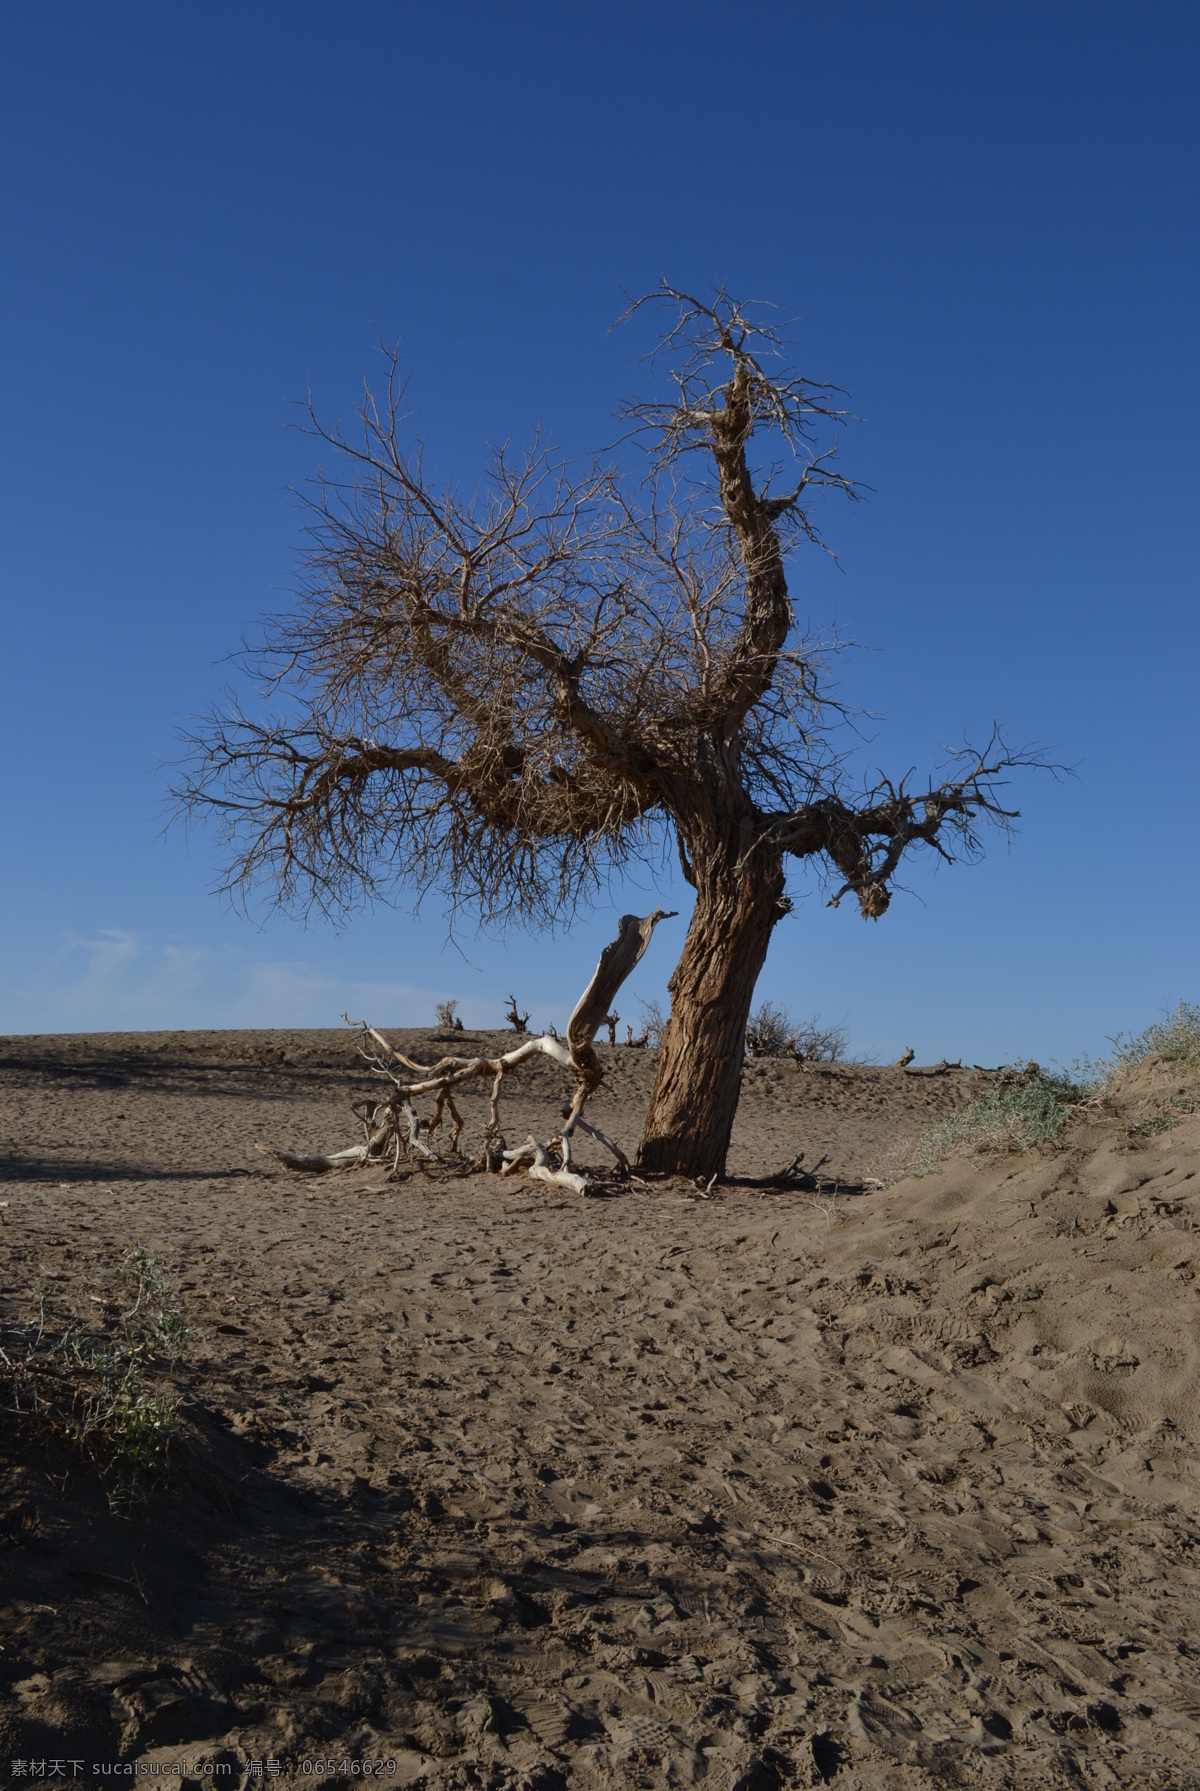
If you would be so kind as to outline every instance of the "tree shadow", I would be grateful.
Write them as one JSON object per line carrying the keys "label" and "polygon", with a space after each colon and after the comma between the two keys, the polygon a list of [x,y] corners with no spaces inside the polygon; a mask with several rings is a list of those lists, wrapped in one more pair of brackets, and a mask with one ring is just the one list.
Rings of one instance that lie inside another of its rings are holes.
{"label": "tree shadow", "polygon": [[208,1170],[176,1168],[85,1158],[59,1158],[8,1154],[0,1157],[0,1183],[31,1183],[45,1185],[104,1182],[199,1182],[222,1181],[273,1174],[271,1170],[256,1171],[242,1167]]}
{"label": "tree shadow", "polygon": [[[524,1683],[522,1661],[542,1650],[555,1610],[599,1605],[616,1595],[619,1574],[542,1560],[512,1571],[510,1537],[455,1516],[399,1473],[384,1488],[356,1478],[337,1491],[280,1473],[280,1451],[270,1441],[231,1431],[227,1417],[191,1402],[168,1482],[135,1508],[114,1511],[91,1469],[57,1439],[40,1437],[25,1423],[0,1439],[0,1546],[5,1562],[5,1628],[0,1656],[0,1741],[18,1755],[129,1761],[152,1747],[219,1748],[231,1729],[270,1722],[273,1752],[285,1755],[332,1745],[352,1753],[366,1732],[409,1733],[415,1746],[442,1752],[465,1699],[491,1685],[490,1726],[501,1735],[529,1724],[505,1694]],[[563,1707],[562,1739],[604,1736],[600,1715],[584,1702]],[[647,1538],[626,1528],[598,1531],[591,1525],[579,1540],[616,1551],[642,1548]],[[519,1520],[522,1546],[539,1535],[561,1548],[573,1526],[551,1518],[542,1526]]]}

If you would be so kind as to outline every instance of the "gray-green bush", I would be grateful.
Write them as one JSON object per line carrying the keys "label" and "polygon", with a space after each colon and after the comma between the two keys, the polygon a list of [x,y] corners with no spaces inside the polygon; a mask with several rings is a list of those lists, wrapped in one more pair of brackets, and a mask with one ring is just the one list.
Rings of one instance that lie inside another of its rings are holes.
{"label": "gray-green bush", "polygon": [[[179,1397],[165,1373],[184,1358],[188,1333],[180,1304],[152,1259],[139,1246],[130,1246],[115,1269],[115,1287],[97,1300],[100,1321],[54,1310],[44,1283],[33,1287],[34,1317],[0,1325],[0,1395],[20,1423],[46,1440],[58,1439],[80,1452],[95,1469],[114,1508],[141,1500],[163,1475],[178,1426]],[[133,1304],[122,1309],[132,1293]]]}
{"label": "gray-green bush", "polygon": [[[1181,1068],[1200,1068],[1200,1005],[1181,1001],[1173,1011],[1138,1034],[1118,1034],[1111,1058],[1098,1063],[1086,1058],[1075,1065],[1071,1076],[1047,1072],[1032,1064],[1008,1066],[983,1096],[923,1134],[917,1145],[914,1174],[926,1173],[949,1155],[976,1155],[1026,1151],[1037,1146],[1062,1144],[1069,1115],[1085,1102],[1113,1090],[1123,1076],[1152,1055]],[[1145,1118],[1133,1129],[1137,1136],[1151,1136],[1171,1128],[1180,1116],[1195,1110],[1195,1098],[1186,1094],[1173,1098],[1165,1112]]]}
{"label": "gray-green bush", "polygon": [[1200,1005],[1181,1001],[1175,1010],[1137,1035],[1119,1034],[1113,1042],[1114,1048],[1111,1069],[1114,1075],[1131,1068],[1151,1054],[1184,1067],[1200,1067]]}
{"label": "gray-green bush", "polygon": [[918,1144],[914,1172],[919,1175],[935,1168],[947,1155],[987,1155],[1026,1151],[1041,1145],[1057,1145],[1063,1143],[1066,1123],[1072,1111],[1088,1098],[1090,1089],[1064,1075],[1048,1072],[1033,1064],[1017,1064],[1005,1068],[984,1095],[922,1134]]}

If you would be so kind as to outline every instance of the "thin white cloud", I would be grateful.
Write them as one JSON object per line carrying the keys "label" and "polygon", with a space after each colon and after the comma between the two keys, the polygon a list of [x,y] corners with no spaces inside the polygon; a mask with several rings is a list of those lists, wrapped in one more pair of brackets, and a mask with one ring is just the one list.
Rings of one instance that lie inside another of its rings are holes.
{"label": "thin white cloud", "polygon": [[[257,959],[234,945],[218,950],[182,938],[156,938],[132,929],[110,928],[89,935],[67,934],[52,958],[8,992],[0,1012],[0,1032],[57,1032],[338,1025],[342,1011],[391,1026],[432,1025],[435,1005],[451,992],[441,988],[339,977],[303,959]],[[498,1024],[490,1001],[463,1002],[465,1024]]]}
{"label": "thin white cloud", "polygon": [[213,977],[220,955],[207,948],[176,940],[154,941],[132,929],[100,929],[94,935],[67,934],[36,985],[30,981],[16,990],[10,1026],[41,1030],[105,1030],[168,1027],[186,1024],[173,1016],[193,1006]]}

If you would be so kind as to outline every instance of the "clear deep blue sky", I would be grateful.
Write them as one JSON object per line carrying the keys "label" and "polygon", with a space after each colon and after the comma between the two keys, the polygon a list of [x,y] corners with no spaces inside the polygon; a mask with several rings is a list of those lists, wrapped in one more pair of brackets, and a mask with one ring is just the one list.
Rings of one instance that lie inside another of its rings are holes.
{"label": "clear deep blue sky", "polygon": [[[899,771],[993,720],[1078,766],[1076,781],[1022,780],[1020,836],[977,868],[919,869],[878,926],[809,894],[777,932],[760,991],[847,1025],[861,1050],[1065,1060],[1199,992],[1197,799],[1197,90],[1200,13],[1192,4],[1021,3],[643,4],[125,4],[0,9],[2,412],[0,500],[3,864],[0,886],[0,1031],[335,1023],[343,1006],[389,1024],[425,1022],[437,997],[457,995],[469,1024],[495,1023],[508,990],[560,1026],[613,924],[609,909],[553,940],[445,943],[438,910],[360,914],[343,927],[241,919],[211,895],[215,840],[159,831],[174,728],[218,692],[242,629],[285,600],[301,523],[289,491],[317,458],[289,421],[308,388],[325,417],[347,416],[375,359],[372,328],[403,340],[416,418],[440,471],[473,482],[485,442],[544,428],[572,453],[612,439],[614,406],[639,384],[637,335],[607,332],[627,290],[721,280],[797,315],[795,358],[808,374],[847,386],[862,421],[844,441],[843,462],[875,495],[824,517],[842,571],[808,553],[791,567],[798,614],[862,642],[844,667],[844,694],[882,713],[871,760]],[[682,920],[661,928],[631,995],[660,996],[681,938]],[[612,906],[643,908],[646,890],[626,886]]]}

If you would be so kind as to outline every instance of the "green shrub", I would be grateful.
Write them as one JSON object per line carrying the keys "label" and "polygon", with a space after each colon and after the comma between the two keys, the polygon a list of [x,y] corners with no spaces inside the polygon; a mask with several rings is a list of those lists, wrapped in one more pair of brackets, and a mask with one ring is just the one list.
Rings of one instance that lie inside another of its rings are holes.
{"label": "green shrub", "polygon": [[1173,1128],[1177,1122],[1175,1114],[1161,1113],[1146,1118],[1131,1128],[1131,1136],[1147,1137],[1161,1134]]}
{"label": "green shrub", "polygon": [[1074,1108],[1088,1097],[1089,1090],[1064,1075],[1047,1072],[1034,1064],[1015,1064],[1004,1069],[986,1093],[966,1107],[923,1133],[918,1143],[914,1172],[917,1176],[929,1172],[949,1155],[989,1155],[1026,1151],[1043,1144],[1062,1145],[1066,1122]]}
{"label": "green shrub", "polygon": [[1180,1116],[1189,1115],[1195,1112],[1199,1103],[1193,1095],[1185,1093],[1172,1097],[1165,1110],[1147,1117],[1131,1128],[1131,1136],[1154,1136],[1172,1129],[1178,1122]]}
{"label": "green shrub", "polygon": [[[1040,1145],[1062,1145],[1066,1124],[1074,1108],[1113,1089],[1121,1076],[1152,1055],[1182,1068],[1200,1068],[1200,1005],[1181,1001],[1176,1009],[1138,1035],[1120,1034],[1113,1041],[1113,1055],[1106,1061],[1079,1060],[1070,1075],[1050,1073],[1033,1064],[1016,1064],[1005,1068],[985,1094],[963,1110],[923,1133],[917,1145],[914,1174],[925,1174],[949,1155],[983,1155],[1023,1152]],[[1195,1111],[1195,1098],[1186,1094],[1172,1098],[1167,1111],[1142,1120],[1133,1130],[1133,1136],[1153,1136],[1171,1129],[1178,1115]]]}
{"label": "green shrub", "polygon": [[1200,1067],[1200,1005],[1181,1001],[1175,1011],[1137,1035],[1119,1034],[1115,1040],[1111,1069],[1114,1075],[1131,1068],[1151,1054],[1184,1067]]}
{"label": "green shrub", "polygon": [[[178,1395],[165,1379],[165,1369],[183,1359],[188,1333],[180,1306],[157,1266],[141,1247],[131,1246],[115,1269],[119,1285],[107,1297],[93,1298],[103,1314],[99,1323],[71,1313],[55,1314],[43,1283],[33,1289],[36,1317],[0,1326],[0,1390],[9,1408],[30,1429],[46,1438],[59,1438],[81,1452],[96,1470],[114,1507],[141,1500],[165,1471],[171,1441],[177,1430]],[[133,1291],[133,1305],[122,1311],[117,1292],[126,1300]]]}

